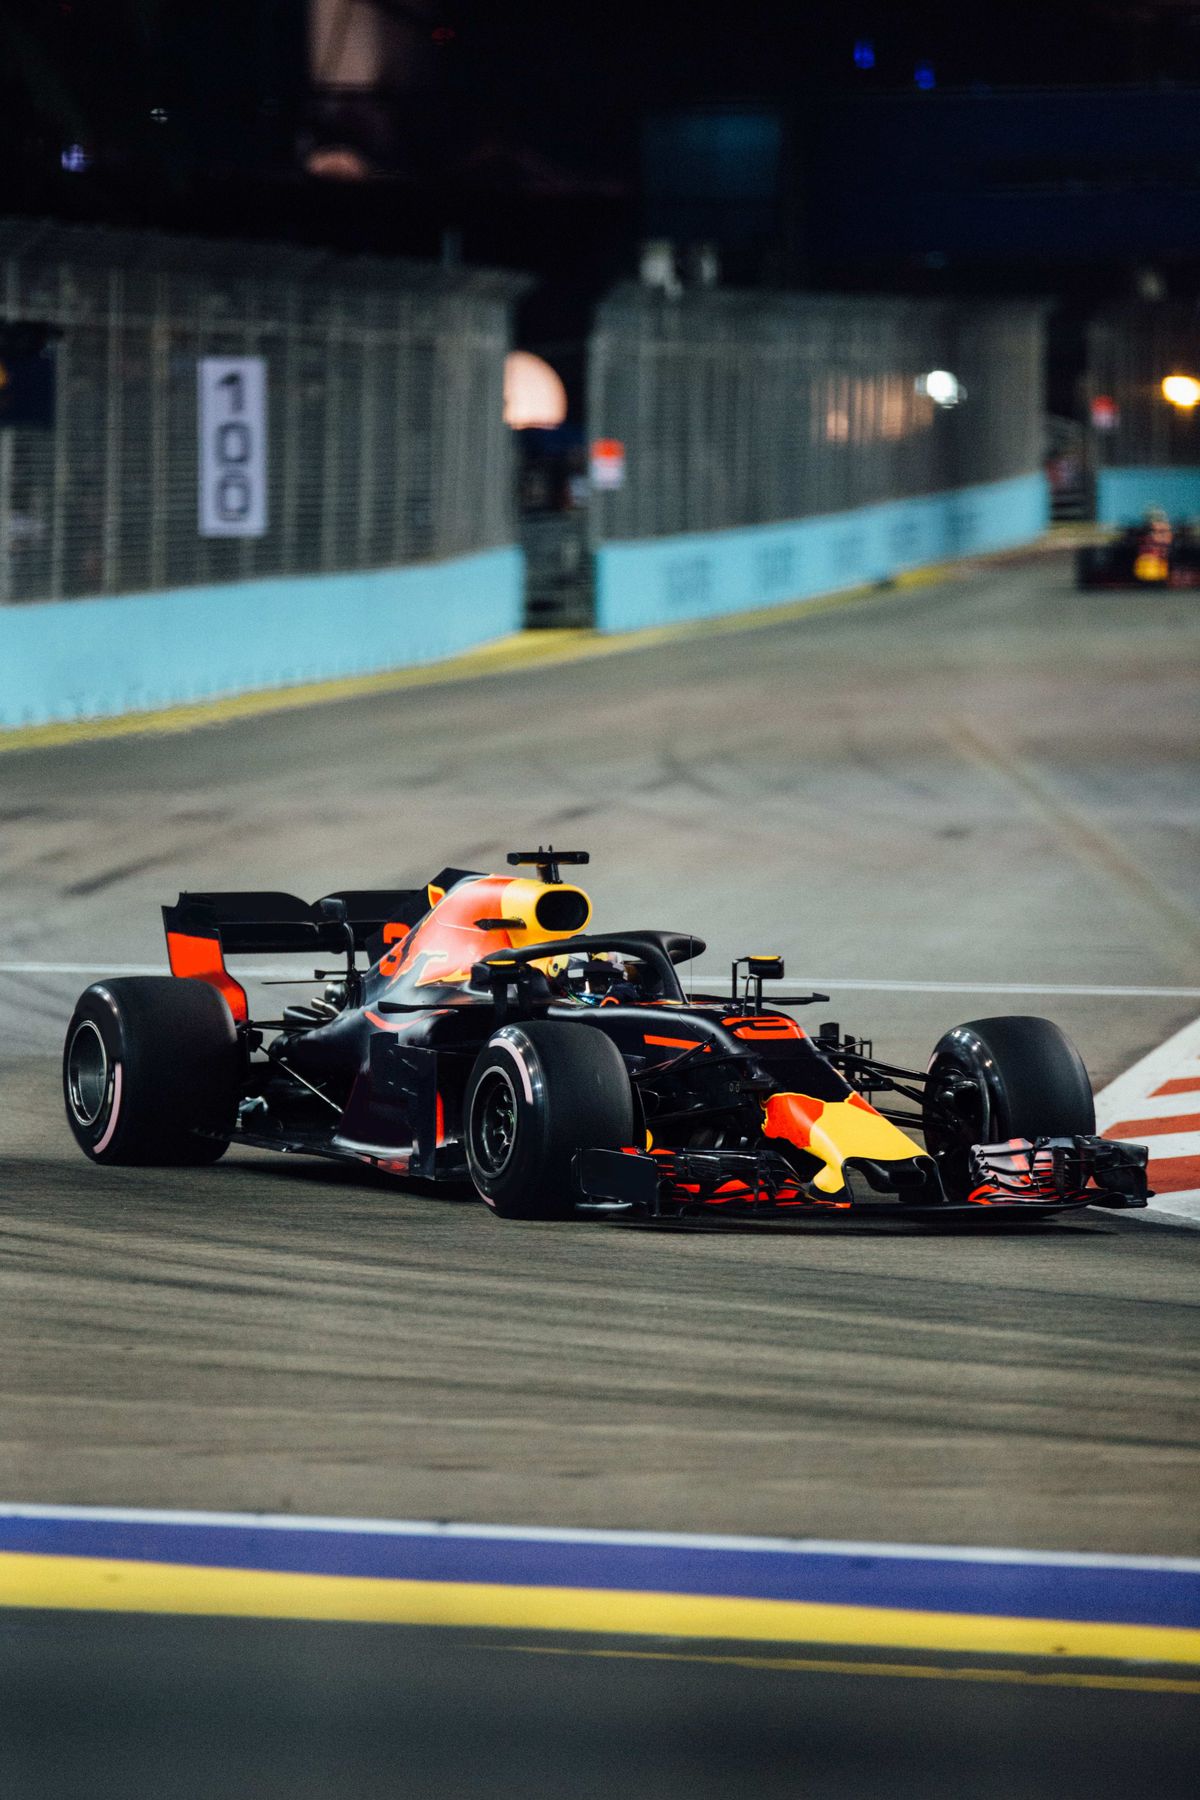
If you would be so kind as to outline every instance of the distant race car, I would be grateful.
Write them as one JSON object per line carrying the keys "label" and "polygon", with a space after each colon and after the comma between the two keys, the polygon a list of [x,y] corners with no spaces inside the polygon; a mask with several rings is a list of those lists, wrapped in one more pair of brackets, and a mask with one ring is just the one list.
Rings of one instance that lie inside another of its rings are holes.
{"label": "distant race car", "polygon": [[1200,586],[1200,536],[1190,524],[1172,525],[1166,514],[1155,508],[1140,522],[1128,526],[1106,543],[1081,547],[1076,554],[1076,583],[1082,589],[1139,586],[1178,588]]}
{"label": "distant race car", "polygon": [[[579,1212],[825,1214],[884,1208],[911,1218],[1027,1218],[1091,1204],[1121,1208],[1146,1205],[1146,1148],[1097,1138],[1091,1086],[1079,1055],[1056,1025],[1036,1017],[995,1017],[958,1026],[939,1041],[925,1072],[890,1066],[833,1022],[809,1037],[785,1009],[827,999],[812,993],[762,1002],[762,984],[785,973],[774,954],[739,958],[726,995],[685,994],[678,967],[704,950],[703,940],[684,932],[649,930],[589,934],[590,899],[560,878],[560,865],[586,863],[586,853],[512,853],[508,865],[536,865],[536,879],[449,869],[416,890],[335,893],[311,905],[284,893],[185,893],[163,910],[171,975],[98,981],[82,994],[66,1035],[63,1087],[69,1124],[84,1154],[102,1164],[194,1165],[215,1162],[232,1142],[368,1164],[402,1177],[472,1185],[502,1217],[546,1220]],[[344,953],[344,969],[315,971],[322,995],[284,1006],[278,1019],[251,1019],[245,989],[226,968],[225,953]]]}

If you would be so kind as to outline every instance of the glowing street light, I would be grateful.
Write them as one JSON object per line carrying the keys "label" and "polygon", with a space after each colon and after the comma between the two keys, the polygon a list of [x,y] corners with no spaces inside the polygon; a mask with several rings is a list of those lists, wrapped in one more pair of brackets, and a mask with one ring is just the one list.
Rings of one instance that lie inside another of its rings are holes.
{"label": "glowing street light", "polygon": [[1174,374],[1162,379],[1161,390],[1164,398],[1175,407],[1182,410],[1192,410],[1200,401],[1200,381],[1191,375]]}
{"label": "glowing street light", "polygon": [[947,408],[953,407],[966,397],[966,391],[956,377],[948,370],[934,369],[918,379],[916,384],[917,392],[927,397],[940,407]]}

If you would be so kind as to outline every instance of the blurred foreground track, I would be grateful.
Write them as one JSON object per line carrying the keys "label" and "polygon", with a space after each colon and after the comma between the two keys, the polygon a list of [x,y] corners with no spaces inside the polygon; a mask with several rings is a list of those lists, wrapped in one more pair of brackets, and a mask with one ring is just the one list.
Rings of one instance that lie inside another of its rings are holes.
{"label": "blurred foreground track", "polygon": [[[1193,1554],[1200,1548],[1199,1236],[1100,1215],[1005,1238],[939,1237],[865,1226],[686,1230],[499,1225],[477,1205],[411,1195],[368,1175],[238,1152],[208,1172],[99,1171],[82,1162],[61,1123],[54,1054],[80,976],[0,974],[0,1202],[0,1458],[5,1499],[289,1510]],[[1200,611],[1190,595],[1076,595],[1064,557],[1046,557],[767,629],[661,643],[632,654],[251,719],[186,736],[123,739],[6,756],[0,814],[6,835],[0,942],[4,961],[137,963],[162,957],[157,905],[180,887],[265,886],[306,894],[427,877],[446,862],[486,868],[532,832],[592,849],[597,922],[693,928],[709,938],[708,966],[766,943],[788,954],[790,980],[822,967],[861,977],[1183,988],[1200,985],[1197,891]],[[874,1037],[880,1055],[921,1062],[945,1026],[1010,1006],[1048,1011],[1076,1038],[1099,1086],[1193,1015],[1195,1002],[1169,995],[1020,1002],[934,992],[837,995],[825,1012]]]}
{"label": "blurred foreground track", "polygon": [[234,1792],[265,1800],[363,1800],[400,1792],[409,1800],[487,1800],[517,1792],[534,1800],[727,1800],[730,1795],[861,1800],[970,1796],[970,1800],[1123,1800],[1140,1793],[1175,1800],[1193,1795],[1200,1707],[1186,1683],[1145,1670],[1123,1679],[1108,1673],[938,1658],[892,1670],[876,1657],[808,1658],[711,1645],[706,1655],[495,1634],[235,1620],[0,1614],[0,1788],[15,1800],[129,1800],[225,1800]]}

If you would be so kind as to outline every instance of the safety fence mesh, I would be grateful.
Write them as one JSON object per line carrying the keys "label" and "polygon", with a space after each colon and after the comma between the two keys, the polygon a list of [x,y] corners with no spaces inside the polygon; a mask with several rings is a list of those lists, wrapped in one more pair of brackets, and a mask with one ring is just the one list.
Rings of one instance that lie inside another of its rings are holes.
{"label": "safety fence mesh", "polygon": [[[1036,304],[943,302],[866,297],[707,292],[672,297],[629,285],[601,304],[588,355],[590,435],[620,440],[626,455],[624,485],[592,496],[593,540],[633,539],[802,518],[1027,473],[1041,466],[1044,309]],[[935,369],[953,374],[964,395],[953,407],[938,406],[918,385]]]}
{"label": "safety fence mesh", "polygon": [[[56,400],[53,428],[13,425],[0,429],[0,601],[14,602],[137,591],[275,575],[374,567],[465,553],[511,542],[514,536],[510,433],[503,422],[503,373],[513,302],[525,283],[510,275],[365,258],[351,259],[286,247],[223,243],[0,220],[0,325],[32,322],[53,328]],[[205,537],[198,526],[197,362],[208,356],[254,356],[266,359],[266,530],[259,536]]]}
{"label": "safety fence mesh", "polygon": [[1105,309],[1093,318],[1088,329],[1088,380],[1094,425],[1089,438],[1097,465],[1169,466],[1173,464],[1200,465],[1200,407],[1174,407],[1163,394],[1162,381],[1173,374],[1200,374],[1200,311],[1194,303],[1146,302]]}

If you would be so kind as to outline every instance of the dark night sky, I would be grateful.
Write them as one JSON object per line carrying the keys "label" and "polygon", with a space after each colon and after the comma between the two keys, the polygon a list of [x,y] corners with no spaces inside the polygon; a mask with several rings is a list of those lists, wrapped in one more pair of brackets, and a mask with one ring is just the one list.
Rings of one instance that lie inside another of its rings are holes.
{"label": "dark night sky", "polygon": [[[713,98],[794,98],[808,90],[872,90],[910,86],[917,61],[932,62],[939,85],[1095,83],[1200,79],[1200,6],[1185,0],[914,0],[909,5],[865,0],[740,0],[705,5],[674,0],[426,0],[419,9],[439,36],[435,81],[443,103],[481,129],[500,130],[529,144],[585,156],[619,156],[640,113],[650,106]],[[94,135],[140,146],[184,131],[207,138],[216,159],[225,139],[254,130],[263,113],[290,125],[303,77],[303,0],[0,0],[0,88],[6,107],[3,130]],[[852,49],[859,38],[872,41],[876,67],[855,69]],[[175,109],[168,125],[149,132],[146,119],[154,106]],[[403,0],[377,0],[382,10],[411,15]]]}
{"label": "dark night sky", "polygon": [[[534,268],[546,243],[573,238],[584,262],[594,245],[596,269],[628,266],[641,224],[637,194],[640,129],[648,113],[698,102],[778,102],[800,124],[844,95],[915,95],[914,70],[928,61],[941,94],[1023,86],[1200,83],[1200,0],[726,0],[374,0],[421,37],[423,80],[403,91],[338,108],[314,97],[307,72],[306,0],[0,0],[0,210],[236,235],[271,235],[428,256],[438,254],[444,229],[465,226],[468,256]],[[304,171],[312,147],[357,140],[374,181],[316,181]],[[88,167],[64,171],[63,153],[78,143]],[[869,41],[874,67],[855,67],[854,46]]]}

